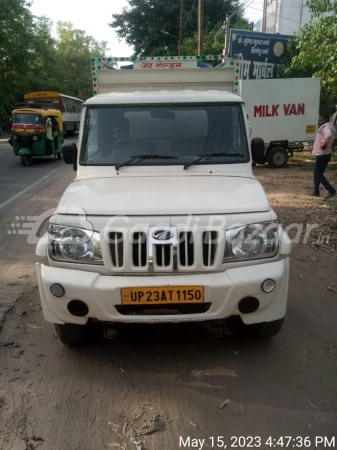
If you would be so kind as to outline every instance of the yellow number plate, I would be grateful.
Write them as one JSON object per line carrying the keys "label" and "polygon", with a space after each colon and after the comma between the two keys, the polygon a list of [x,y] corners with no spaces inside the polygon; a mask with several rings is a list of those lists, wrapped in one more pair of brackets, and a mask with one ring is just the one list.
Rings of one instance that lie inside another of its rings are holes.
{"label": "yellow number plate", "polygon": [[151,304],[187,304],[204,303],[204,286],[168,286],[166,287],[145,287],[125,288],[121,289],[121,303],[124,305]]}

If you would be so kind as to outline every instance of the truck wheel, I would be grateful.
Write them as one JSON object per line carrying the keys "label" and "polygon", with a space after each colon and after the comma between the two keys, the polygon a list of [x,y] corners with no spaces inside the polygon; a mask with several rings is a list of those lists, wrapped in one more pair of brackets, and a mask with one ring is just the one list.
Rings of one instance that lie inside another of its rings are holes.
{"label": "truck wheel", "polygon": [[288,155],[288,151],[283,147],[274,147],[269,150],[267,157],[268,163],[270,167],[279,168],[286,166],[289,157]]}
{"label": "truck wheel", "polygon": [[246,325],[247,329],[248,332],[251,337],[264,338],[268,338],[278,334],[281,329],[283,325],[284,320],[283,318],[275,321],[256,324],[250,325]]}
{"label": "truck wheel", "polygon": [[68,324],[60,325],[62,324],[55,324],[55,327],[58,338],[60,339],[62,343],[68,346],[74,346],[83,345],[86,341],[85,337],[85,333],[86,325]]}
{"label": "truck wheel", "polygon": [[234,335],[239,336],[254,338],[268,338],[278,334],[282,327],[283,326],[284,318],[275,321],[259,323],[250,325],[245,325],[239,317],[231,317],[227,324],[229,329]]}

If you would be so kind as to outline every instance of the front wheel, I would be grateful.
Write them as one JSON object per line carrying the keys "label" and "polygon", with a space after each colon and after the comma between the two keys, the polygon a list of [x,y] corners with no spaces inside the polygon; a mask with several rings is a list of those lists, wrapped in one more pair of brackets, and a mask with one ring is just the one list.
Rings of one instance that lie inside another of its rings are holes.
{"label": "front wheel", "polygon": [[242,322],[240,318],[236,317],[231,317],[228,322],[228,327],[231,332],[235,335],[248,337],[255,338],[261,338],[259,339],[268,338],[274,336],[279,333],[283,326],[284,318],[277,320],[269,322],[258,323],[256,324],[246,325]]}
{"label": "front wheel", "polygon": [[267,156],[267,158],[269,166],[276,168],[280,168],[286,166],[289,157],[287,149],[283,148],[285,147],[274,147],[269,150]]}
{"label": "front wheel", "polygon": [[23,155],[22,157],[21,155],[21,162],[24,167],[28,167],[30,165],[31,161],[31,157],[27,155]]}
{"label": "front wheel", "polygon": [[55,327],[58,338],[60,339],[62,343],[68,346],[77,346],[82,345],[86,342],[85,335],[85,329],[86,325],[68,324],[67,323],[63,325],[59,324],[55,324]]}

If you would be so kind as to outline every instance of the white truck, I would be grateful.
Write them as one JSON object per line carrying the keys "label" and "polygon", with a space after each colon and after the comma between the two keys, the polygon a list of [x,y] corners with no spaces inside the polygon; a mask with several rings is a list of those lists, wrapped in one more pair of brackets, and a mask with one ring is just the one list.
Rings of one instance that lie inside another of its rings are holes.
{"label": "white truck", "polygon": [[[270,337],[280,331],[286,313],[291,242],[278,221],[263,189],[252,173],[252,161],[261,159],[265,152],[264,141],[258,138],[250,140],[246,109],[242,98],[231,92],[239,89],[232,70],[217,71],[181,67],[176,56],[177,71],[164,65],[156,70],[103,70],[97,60],[93,69],[94,97],[86,101],[83,108],[78,144],[66,144],[63,148],[64,160],[76,170],[76,177],[64,193],[50,222],[48,231],[39,241],[36,253],[48,261],[36,265],[42,309],[46,320],[55,324],[57,334],[64,344],[77,345],[85,342],[97,326],[105,337],[113,337],[120,323],[206,322],[219,337],[227,326],[233,331],[261,337]],[[219,74],[222,78],[221,87],[227,82],[228,92],[217,90]]]}
{"label": "white truck", "polygon": [[272,167],[279,168],[286,165],[289,157],[295,152],[304,150],[306,144],[314,141],[318,126],[317,127],[319,113],[320,91],[321,80],[317,78],[295,78],[293,79],[247,80],[240,82],[240,94],[244,100],[246,108],[252,128],[252,138],[260,137],[264,140],[266,149],[264,157],[255,163],[262,164],[267,162]]}

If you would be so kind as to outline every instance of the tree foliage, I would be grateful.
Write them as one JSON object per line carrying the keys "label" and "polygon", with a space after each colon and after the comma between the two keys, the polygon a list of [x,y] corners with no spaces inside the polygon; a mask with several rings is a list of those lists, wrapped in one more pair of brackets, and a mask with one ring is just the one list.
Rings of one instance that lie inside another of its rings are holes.
{"label": "tree foliage", "polygon": [[309,0],[308,5],[312,13],[312,18],[310,22],[303,26],[297,34],[296,32],[291,42],[291,51],[288,59],[284,61],[284,67],[283,72],[285,76],[290,77],[312,76],[322,78],[321,104],[325,110],[329,105],[337,103],[337,54],[336,50],[337,40],[337,0]]}
{"label": "tree foliage", "polygon": [[23,98],[26,93],[38,90],[53,90],[85,99],[92,95],[91,83],[90,56],[95,55],[104,56],[107,51],[105,42],[98,42],[81,30],[77,30],[69,23],[58,23],[58,38],[52,38],[52,22],[47,17],[35,17],[30,10],[30,4],[25,0],[0,0],[0,121],[4,129],[8,128],[8,120],[12,111],[18,103],[23,102]]}
{"label": "tree foliage", "polygon": [[58,36],[56,44],[56,56],[58,77],[58,81],[63,87],[63,93],[69,92],[73,96],[85,99],[92,96],[92,88],[90,58],[92,55],[101,56],[106,55],[107,49],[107,42],[98,42],[91,36],[86,35],[85,31],[74,28],[71,22],[57,22],[57,32]]}
{"label": "tree foliage", "polygon": [[[172,54],[177,54],[177,49],[180,20],[180,1],[154,0],[128,0],[128,6],[124,8],[121,14],[114,14],[110,26],[115,29],[119,37],[125,39],[128,44],[134,48],[135,55],[158,56]],[[238,11],[236,17],[242,20],[243,24],[247,26],[247,21],[243,20],[238,6],[240,0],[205,0],[204,26],[205,30],[205,49],[217,49],[217,53],[222,52],[224,45],[224,39],[221,45],[221,36],[217,37],[216,42],[212,44],[211,40],[215,35],[226,18],[226,14],[231,15],[234,11]],[[194,55],[197,51],[196,43],[197,17],[197,0],[185,0],[184,17],[184,28],[183,32],[184,42],[183,52],[187,55],[189,49],[193,50]],[[161,30],[165,31],[173,36],[165,35]]]}

